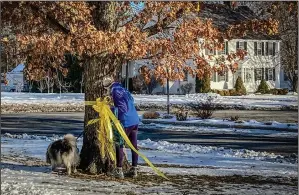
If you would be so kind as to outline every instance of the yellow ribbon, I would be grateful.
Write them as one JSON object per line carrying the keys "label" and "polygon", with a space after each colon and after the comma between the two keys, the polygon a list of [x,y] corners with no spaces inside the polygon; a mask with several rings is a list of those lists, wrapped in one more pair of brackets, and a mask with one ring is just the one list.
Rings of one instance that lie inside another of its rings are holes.
{"label": "yellow ribbon", "polygon": [[100,97],[95,101],[86,101],[85,104],[88,105],[92,105],[93,109],[97,112],[99,113],[99,118],[88,121],[87,125],[89,125],[98,122],[100,123],[100,130],[98,130],[98,140],[100,141],[101,145],[101,157],[105,159],[105,147],[108,152],[108,153],[112,160],[116,163],[115,159],[115,155],[113,139],[113,133],[112,128],[111,121],[114,123],[115,127],[130,148],[140,156],[141,156],[148,165],[160,176],[166,179],[169,179],[158,169],[148,160],[146,156],[141,153],[134,147],[129,139],[126,134],[122,126],[119,121],[112,112],[109,105],[110,103],[110,99],[109,97],[105,97],[102,102]]}

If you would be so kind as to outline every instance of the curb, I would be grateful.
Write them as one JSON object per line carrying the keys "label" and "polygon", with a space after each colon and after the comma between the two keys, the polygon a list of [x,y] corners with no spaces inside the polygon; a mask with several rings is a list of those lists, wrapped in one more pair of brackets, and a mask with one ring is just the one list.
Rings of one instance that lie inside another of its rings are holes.
{"label": "curb", "polygon": [[185,126],[189,126],[208,127],[229,128],[246,129],[254,129],[273,130],[290,132],[298,132],[298,129],[290,128],[275,127],[263,125],[256,125],[256,126],[241,124],[216,124],[205,122],[191,122],[173,121],[161,121],[153,119],[143,119],[140,121],[144,124],[148,124],[152,123],[161,124],[178,125]]}

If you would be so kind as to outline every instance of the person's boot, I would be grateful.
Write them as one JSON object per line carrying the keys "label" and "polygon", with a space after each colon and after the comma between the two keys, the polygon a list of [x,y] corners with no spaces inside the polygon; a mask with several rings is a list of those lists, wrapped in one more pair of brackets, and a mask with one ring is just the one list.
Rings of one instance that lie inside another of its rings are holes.
{"label": "person's boot", "polygon": [[134,167],[130,167],[132,168],[128,171],[127,176],[129,177],[136,178],[138,176],[137,171],[137,166],[132,166]]}
{"label": "person's boot", "polygon": [[114,177],[120,179],[124,179],[124,176],[123,171],[121,167],[117,167],[114,172]]}

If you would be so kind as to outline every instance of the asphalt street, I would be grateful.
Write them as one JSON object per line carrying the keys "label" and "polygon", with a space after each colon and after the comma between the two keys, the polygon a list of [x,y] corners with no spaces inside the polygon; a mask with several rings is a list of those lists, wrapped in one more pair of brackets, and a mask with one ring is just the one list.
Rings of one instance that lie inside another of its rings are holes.
{"label": "asphalt street", "polygon": [[[237,149],[241,149],[244,148],[259,151],[265,151],[284,154],[298,153],[298,138],[291,138],[275,137],[273,138],[253,135],[225,134],[198,133],[182,131],[169,131],[161,129],[144,129],[140,128],[138,135],[139,140],[148,138],[154,141],[163,140],[171,142],[193,144],[197,145],[214,146]],[[75,135],[79,135],[83,129],[83,125],[84,113],[25,113],[21,114],[1,114],[1,133],[21,134],[23,133],[41,135],[47,135],[73,133]]]}

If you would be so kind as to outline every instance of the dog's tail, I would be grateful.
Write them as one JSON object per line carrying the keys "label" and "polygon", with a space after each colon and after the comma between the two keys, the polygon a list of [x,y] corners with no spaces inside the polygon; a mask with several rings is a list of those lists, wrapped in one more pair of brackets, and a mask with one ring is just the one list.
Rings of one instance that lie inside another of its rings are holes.
{"label": "dog's tail", "polygon": [[50,164],[51,163],[49,153],[47,150],[46,155],[46,162]]}
{"label": "dog's tail", "polygon": [[50,151],[49,150],[52,144],[50,144],[47,149],[46,156],[46,162],[50,164],[51,163],[50,156]]}

